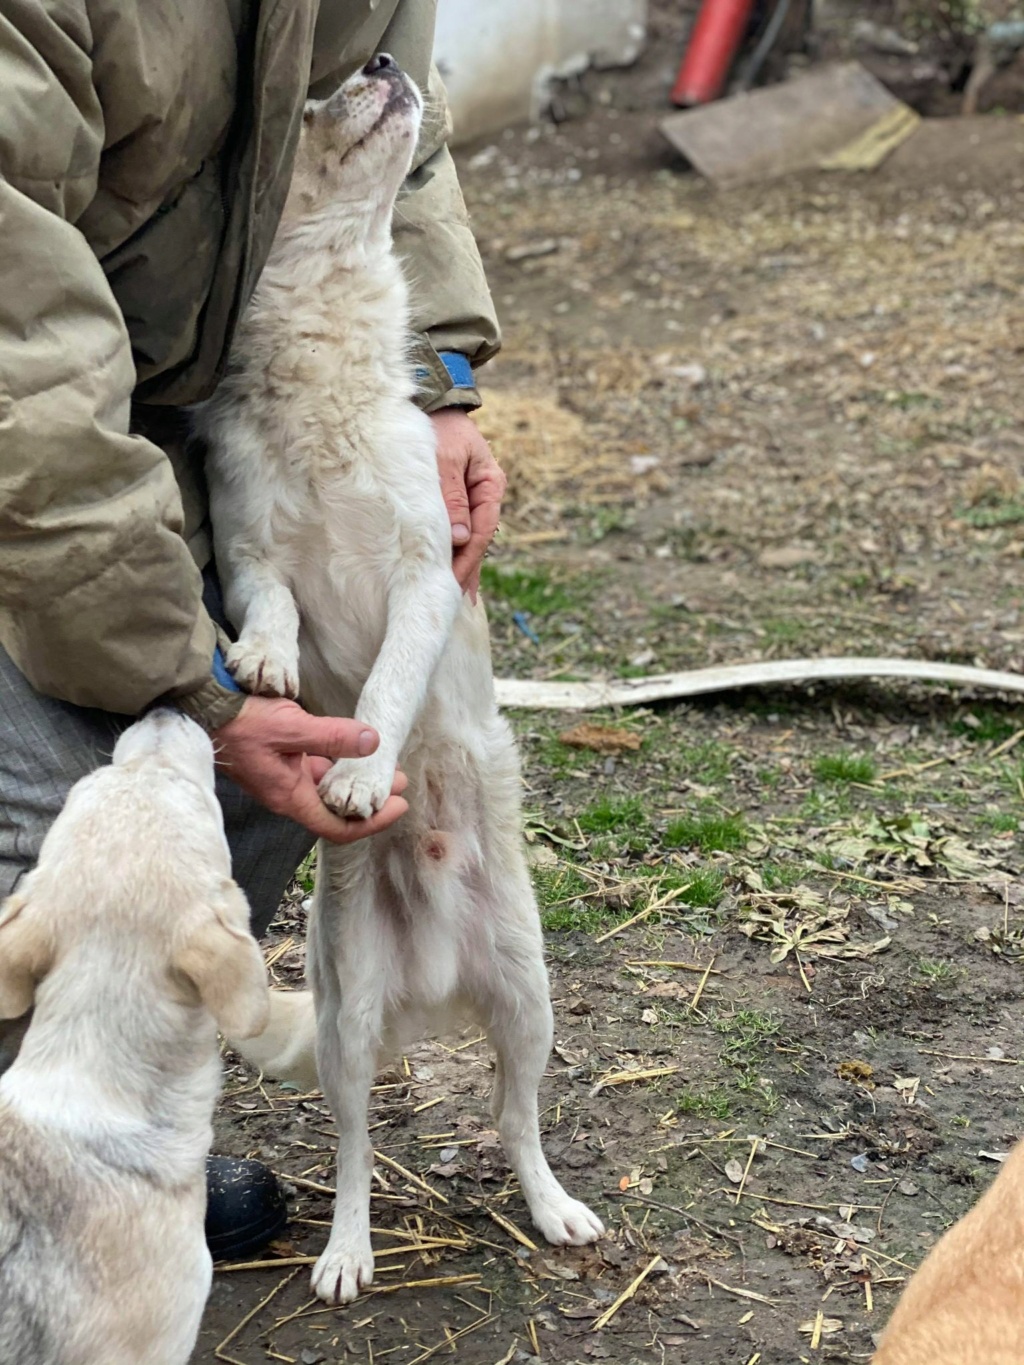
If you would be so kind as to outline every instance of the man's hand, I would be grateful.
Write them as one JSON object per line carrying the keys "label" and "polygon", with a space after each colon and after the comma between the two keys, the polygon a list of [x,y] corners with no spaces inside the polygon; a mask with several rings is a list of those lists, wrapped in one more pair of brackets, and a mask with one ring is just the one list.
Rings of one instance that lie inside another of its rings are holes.
{"label": "man's hand", "polygon": [[452,525],[453,571],[462,588],[476,601],[482,560],[498,526],[502,499],[507,483],[506,477],[494,458],[486,441],[467,413],[463,409],[450,408],[431,414],[437,438],[437,459],[442,491]]}
{"label": "man's hand", "polygon": [[249,696],[237,716],[213,734],[218,764],[238,785],[272,811],[288,817],[331,842],[346,844],[386,829],[405,813],[409,806],[401,795],[408,783],[403,773],[396,771],[392,794],[378,813],[367,819],[342,819],[332,814],[321,800],[316,786],[337,758],[362,758],[376,751],[380,740],[375,731],[352,719],[312,716],[292,701]]}

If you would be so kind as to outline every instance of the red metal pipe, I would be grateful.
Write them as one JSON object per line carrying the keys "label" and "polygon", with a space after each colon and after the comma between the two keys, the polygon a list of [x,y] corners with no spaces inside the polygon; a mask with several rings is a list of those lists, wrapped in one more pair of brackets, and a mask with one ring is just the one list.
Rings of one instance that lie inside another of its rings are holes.
{"label": "red metal pipe", "polygon": [[671,93],[671,101],[678,106],[698,105],[713,101],[721,92],[733,61],[746,32],[754,0],[703,0]]}

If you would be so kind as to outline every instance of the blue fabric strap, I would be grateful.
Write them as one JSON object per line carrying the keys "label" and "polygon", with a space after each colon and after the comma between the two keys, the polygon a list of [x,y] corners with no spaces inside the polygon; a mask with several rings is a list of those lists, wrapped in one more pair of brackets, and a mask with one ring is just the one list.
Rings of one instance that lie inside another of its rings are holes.
{"label": "blue fabric strap", "polygon": [[230,691],[235,692],[242,691],[232,675],[228,672],[222,651],[218,645],[214,652],[211,672],[218,683]]}
{"label": "blue fabric strap", "polygon": [[439,356],[447,371],[453,388],[465,388],[470,389],[475,387],[474,377],[471,365],[468,359],[464,354],[453,351],[441,351]]}

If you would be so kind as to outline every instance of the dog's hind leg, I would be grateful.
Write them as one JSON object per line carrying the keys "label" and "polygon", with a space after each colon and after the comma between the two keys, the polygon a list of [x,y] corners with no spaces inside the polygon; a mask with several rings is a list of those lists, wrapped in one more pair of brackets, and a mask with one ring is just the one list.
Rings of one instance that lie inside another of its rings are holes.
{"label": "dog's hind leg", "polygon": [[[373,961],[372,947],[355,942],[368,919],[367,909],[351,903],[351,899],[372,896],[372,890],[364,885],[352,890],[342,920],[332,896],[319,885],[329,875],[322,856],[309,943],[309,971],[316,999],[317,1033],[317,1064],[321,1085],[334,1117],[338,1133],[336,1194],[332,1228],[327,1247],[312,1270],[312,1288],[319,1298],[332,1305],[351,1302],[372,1283],[374,1263],[369,1230],[370,1196],[374,1157],[368,1130],[368,1107],[380,1047],[383,1016],[383,971],[356,979],[346,971],[339,971],[338,946],[332,939],[339,934],[346,935],[345,954],[349,961]],[[325,912],[333,918],[329,927],[322,922]]]}
{"label": "dog's hind leg", "polygon": [[374,1262],[369,1229],[370,1197],[374,1155],[368,1132],[368,1110],[379,1041],[368,1020],[355,1018],[341,1010],[331,1018],[321,1017],[318,1022],[318,1063],[322,1086],[336,1122],[339,1137],[337,1159],[336,1195],[331,1234],[327,1246],[313,1269],[312,1288],[318,1297],[331,1305],[351,1302],[372,1283]]}
{"label": "dog's hind leg", "polygon": [[[518,1177],[534,1223],[549,1242],[558,1245],[584,1245],[603,1235],[603,1224],[589,1208],[569,1195],[554,1176],[541,1147],[537,1093],[550,1055],[553,1038],[553,1021],[540,938],[516,929],[511,951],[497,950],[492,973],[477,993],[477,1005],[498,1059],[492,1105],[505,1152]],[[497,913],[522,920],[522,911],[500,908]]]}

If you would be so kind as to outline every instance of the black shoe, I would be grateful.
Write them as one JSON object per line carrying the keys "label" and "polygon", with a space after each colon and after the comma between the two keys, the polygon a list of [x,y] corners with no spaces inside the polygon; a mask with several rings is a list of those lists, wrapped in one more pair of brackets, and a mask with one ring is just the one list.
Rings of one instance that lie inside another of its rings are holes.
{"label": "black shoe", "polygon": [[215,1261],[245,1257],[259,1250],[284,1230],[287,1222],[287,1206],[281,1186],[269,1168],[259,1161],[212,1155],[207,1158],[206,1172],[208,1197],[205,1228],[206,1243]]}

